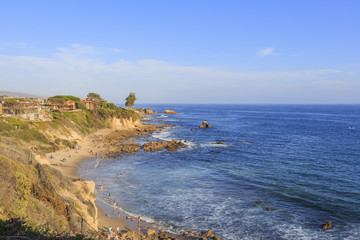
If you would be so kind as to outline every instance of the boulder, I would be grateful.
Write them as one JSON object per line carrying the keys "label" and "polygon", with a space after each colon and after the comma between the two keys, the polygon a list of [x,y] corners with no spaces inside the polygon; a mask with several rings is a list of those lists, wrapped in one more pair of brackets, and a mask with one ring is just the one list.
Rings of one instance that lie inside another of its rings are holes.
{"label": "boulder", "polygon": [[269,207],[265,207],[266,212],[267,211],[271,211],[271,208]]}
{"label": "boulder", "polygon": [[145,237],[150,238],[157,238],[157,232],[155,230],[151,229],[150,229],[146,232]]}
{"label": "boulder", "polygon": [[209,237],[215,234],[210,230],[209,230],[202,235],[204,237]]}
{"label": "boulder", "polygon": [[165,114],[178,114],[178,112],[171,110],[165,110]]}
{"label": "boulder", "polygon": [[137,232],[133,231],[128,231],[128,232],[121,234],[120,239],[123,240],[140,240],[141,238],[141,237]]}
{"label": "boulder", "polygon": [[211,125],[206,122],[208,121],[203,121],[201,125],[200,124],[199,128],[211,128],[212,126]]}
{"label": "boulder", "polygon": [[332,222],[330,221],[327,222],[329,223],[324,224],[320,227],[322,227],[322,230],[326,230],[331,228],[332,226]]}
{"label": "boulder", "polygon": [[217,236],[215,236],[210,239],[212,240],[221,240],[221,238]]}

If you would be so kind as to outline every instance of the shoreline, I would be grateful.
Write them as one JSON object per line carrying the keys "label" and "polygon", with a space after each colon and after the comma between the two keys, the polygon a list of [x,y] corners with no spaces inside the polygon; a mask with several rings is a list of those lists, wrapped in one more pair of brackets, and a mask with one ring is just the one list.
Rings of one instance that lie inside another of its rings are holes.
{"label": "shoreline", "polygon": [[[80,149],[65,149],[46,154],[46,159],[40,159],[39,163],[46,164],[58,170],[65,176],[74,179],[82,179],[90,185],[91,192],[96,198],[92,200],[96,208],[97,229],[98,233],[107,237],[109,232],[109,226],[111,226],[114,231],[119,227],[119,235],[131,231],[137,232],[137,220],[131,221],[126,219],[128,214],[117,207],[114,214],[111,206],[97,198],[97,184],[95,180],[86,180],[83,178],[87,170],[80,165],[88,159],[100,159],[100,161],[111,153],[117,153],[113,148],[110,152],[111,147],[115,145],[120,146],[124,146],[132,143],[132,138],[136,136],[150,135],[156,131],[161,131],[162,128],[170,126],[171,125],[163,125],[143,124],[142,123],[135,125],[135,129],[101,129],[84,137],[78,144]],[[156,225],[141,220],[141,233],[145,234],[149,228],[158,232]],[[170,237],[181,239],[195,239],[167,233],[166,234]],[[120,141],[114,135],[122,135],[122,140]],[[104,139],[108,140],[107,145],[104,141]],[[106,139],[112,136],[113,139]],[[119,142],[114,143],[114,139]],[[120,217],[118,217],[118,212],[120,213]],[[62,161],[65,157],[66,161]],[[136,216],[128,216],[133,218]]]}
{"label": "shoreline", "polygon": [[[99,157],[107,152],[108,148],[102,143],[101,138],[107,136],[113,132],[113,129],[102,129],[85,137],[83,141],[79,142],[80,150],[72,149],[62,150],[52,153],[46,154],[46,158],[49,162],[50,166],[60,171],[64,176],[69,177],[74,179],[78,178],[82,178],[80,173],[82,170],[85,174],[85,169],[81,169],[81,163],[87,159],[96,157],[95,154],[97,153]],[[107,213],[97,204],[97,200],[94,201],[97,211],[97,217],[96,215],[98,231],[101,234],[108,232],[108,227],[111,226],[115,229],[115,226],[119,226],[120,231],[125,231],[134,230],[124,219],[112,218],[106,217]],[[84,180],[87,182],[91,182],[94,186],[91,193],[95,194],[96,183],[93,181]],[[67,158],[65,162],[60,161],[65,158]],[[92,150],[94,153],[89,152]],[[49,158],[53,157],[53,159]]]}

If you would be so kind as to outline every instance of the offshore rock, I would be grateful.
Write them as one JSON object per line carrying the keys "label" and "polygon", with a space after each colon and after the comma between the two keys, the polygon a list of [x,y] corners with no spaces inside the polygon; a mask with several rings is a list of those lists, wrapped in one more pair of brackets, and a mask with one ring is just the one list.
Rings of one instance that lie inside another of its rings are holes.
{"label": "offshore rock", "polygon": [[328,221],[328,223],[322,225],[322,230],[326,230],[332,228],[332,222],[330,221]]}
{"label": "offshore rock", "polygon": [[155,113],[151,110],[153,109],[147,108],[149,109],[136,109],[136,113],[137,112],[140,114],[153,114]]}
{"label": "offshore rock", "polygon": [[178,114],[178,112],[171,110],[165,110],[165,114]]}
{"label": "offshore rock", "polygon": [[172,141],[157,142],[155,141],[150,142],[143,145],[143,150],[149,152],[157,151],[161,150],[165,148],[169,151],[175,151],[181,148],[186,148],[187,146],[187,145],[180,141],[175,141],[177,140],[172,139]]}
{"label": "offshore rock", "polygon": [[201,125],[200,124],[199,128],[211,128],[212,126],[211,125],[206,122],[208,121],[203,121]]}

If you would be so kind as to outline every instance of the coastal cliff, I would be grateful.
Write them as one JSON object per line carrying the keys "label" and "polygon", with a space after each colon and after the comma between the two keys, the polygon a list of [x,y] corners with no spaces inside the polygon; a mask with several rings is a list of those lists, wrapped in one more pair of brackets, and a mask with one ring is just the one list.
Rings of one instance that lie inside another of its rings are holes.
{"label": "coastal cliff", "polygon": [[[14,118],[0,118],[0,182],[0,225],[5,229],[9,226],[9,222],[20,221],[26,225],[27,232],[21,233],[26,236],[30,229],[32,234],[37,234],[45,236],[71,236],[84,233],[88,236],[94,236],[98,235],[97,209],[94,202],[95,198],[94,192],[95,183],[78,178],[71,178],[58,171],[66,168],[66,164],[56,164],[49,158],[55,151],[68,153],[68,160],[75,157],[70,157],[70,152],[74,145],[86,146],[89,136],[96,135],[99,130],[109,132],[116,130],[133,130],[141,125],[138,114],[130,110],[121,109],[117,111],[111,111],[107,109],[102,109],[98,111],[91,111],[85,110],[75,113],[53,112],[53,121],[41,122],[22,121]],[[8,234],[0,231],[0,235]],[[77,171],[74,167],[71,171]]]}

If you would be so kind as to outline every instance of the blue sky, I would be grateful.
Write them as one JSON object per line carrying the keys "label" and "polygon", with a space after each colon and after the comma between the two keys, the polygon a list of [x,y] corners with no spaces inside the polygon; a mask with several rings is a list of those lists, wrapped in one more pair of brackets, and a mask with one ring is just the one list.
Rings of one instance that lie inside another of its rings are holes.
{"label": "blue sky", "polygon": [[47,96],[58,94],[70,94],[84,98],[88,92],[97,92],[103,97],[117,103],[122,103],[129,92],[135,92],[140,103],[347,103],[360,103],[360,30],[360,1],[304,1],[189,1],[80,1],[13,1],[0,1],[0,90],[24,92]]}

